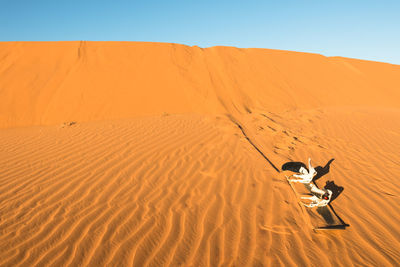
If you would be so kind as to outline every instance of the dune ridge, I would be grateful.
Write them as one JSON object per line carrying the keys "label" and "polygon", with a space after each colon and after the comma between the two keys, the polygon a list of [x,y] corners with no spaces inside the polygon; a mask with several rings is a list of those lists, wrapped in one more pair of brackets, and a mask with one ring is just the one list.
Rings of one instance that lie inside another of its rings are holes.
{"label": "dune ridge", "polygon": [[69,121],[85,121],[126,118],[147,115],[158,115],[164,113],[226,113],[231,114],[242,113],[252,109],[267,109],[273,112],[302,107],[310,109],[328,106],[358,106],[399,107],[400,66],[383,63],[335,57],[330,58],[315,54],[265,49],[242,49],[231,47],[213,47],[205,49],[176,44],[135,42],[0,42],[0,127],[4,128],[24,126],[57,124]]}

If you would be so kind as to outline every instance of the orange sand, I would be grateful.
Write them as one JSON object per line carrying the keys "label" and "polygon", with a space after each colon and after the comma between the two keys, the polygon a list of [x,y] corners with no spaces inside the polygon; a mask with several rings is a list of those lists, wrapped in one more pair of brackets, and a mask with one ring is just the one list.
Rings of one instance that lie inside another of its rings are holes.
{"label": "orange sand", "polygon": [[[124,42],[2,42],[0,46],[0,213],[0,266],[314,266],[394,266],[400,262],[400,93],[400,66],[345,58],[329,58],[314,54],[262,49],[241,49],[230,47],[199,48],[173,44]],[[335,158],[328,173],[316,182],[322,187],[329,179],[345,189],[332,203],[336,211],[350,226],[344,230],[317,232],[312,230],[314,218],[300,208],[297,198],[281,173],[277,173],[261,152],[277,167],[290,160],[305,161],[311,157],[315,166],[324,166],[331,158]]]}

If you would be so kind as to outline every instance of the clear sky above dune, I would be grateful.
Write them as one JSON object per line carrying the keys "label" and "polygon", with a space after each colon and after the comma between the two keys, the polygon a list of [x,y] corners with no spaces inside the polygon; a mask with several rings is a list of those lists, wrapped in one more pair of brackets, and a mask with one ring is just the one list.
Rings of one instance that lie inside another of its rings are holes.
{"label": "clear sky above dune", "polygon": [[400,54],[398,48],[400,44],[400,1],[253,1],[222,0],[218,1],[120,1],[79,1],[75,0],[65,1],[55,1],[1,0],[0,17],[0,41],[46,41],[69,40],[100,40],[169,42],[206,47],[220,45],[268,48],[320,53],[329,56],[341,56],[388,62],[400,65]]}

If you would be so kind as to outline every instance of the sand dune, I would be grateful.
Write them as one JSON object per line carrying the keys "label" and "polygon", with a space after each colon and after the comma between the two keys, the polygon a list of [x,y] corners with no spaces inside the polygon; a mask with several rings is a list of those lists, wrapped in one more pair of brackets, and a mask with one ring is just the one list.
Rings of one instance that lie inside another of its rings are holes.
{"label": "sand dune", "polygon": [[[0,44],[0,159],[0,266],[320,266],[396,266],[400,260],[399,199],[400,151],[400,66],[342,58],[327,58],[320,55],[261,49],[240,49],[229,47],[202,48],[171,44],[114,42],[9,42]],[[327,173],[315,181],[321,187],[332,182],[344,190],[331,203],[337,213],[350,226],[343,230],[314,232],[313,225],[325,221],[317,212],[304,210],[298,204],[298,199],[279,170],[286,161],[306,161],[310,156],[315,166]]]}
{"label": "sand dune", "polygon": [[231,114],[242,113],[252,109],[260,109],[275,112],[298,109],[310,109],[328,106],[354,106],[399,107],[400,91],[400,66],[382,63],[342,58],[329,58],[315,54],[262,49],[240,49],[232,47],[215,47],[204,49],[175,44],[128,42],[83,42],[0,42],[0,127],[4,128],[33,125],[48,125],[70,121],[86,121],[123,118],[146,115],[159,115],[165,113],[226,113]]}

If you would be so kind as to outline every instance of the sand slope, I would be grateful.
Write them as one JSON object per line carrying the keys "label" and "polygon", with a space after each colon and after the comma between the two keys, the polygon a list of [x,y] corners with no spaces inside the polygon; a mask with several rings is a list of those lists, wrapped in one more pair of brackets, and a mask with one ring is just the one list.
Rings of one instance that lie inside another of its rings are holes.
{"label": "sand slope", "polygon": [[[316,181],[321,185],[330,179],[345,189],[333,203],[337,211],[351,226],[344,231],[329,233],[314,233],[308,223],[309,219],[298,206],[296,197],[283,179],[248,142],[237,127],[224,117],[207,117],[196,115],[175,115],[150,118],[56,126],[1,130],[1,221],[1,266],[25,265],[154,266],[182,265],[191,266],[318,265],[322,262],[344,266],[359,265],[395,265],[399,261],[400,233],[398,225],[400,189],[398,179],[400,159],[398,155],[400,125],[399,121],[386,129],[381,128],[383,114],[390,121],[400,116],[398,112],[328,110],[302,114],[318,130],[310,132],[297,128],[295,122],[289,121],[291,128],[286,128],[278,116],[256,120],[260,126],[270,125],[272,129],[259,130],[258,137],[277,143],[278,148],[264,149],[274,164],[279,165],[287,159],[301,160],[310,155],[317,166],[324,166],[331,157],[335,157],[328,174]],[[285,130],[298,137],[288,149],[283,143],[290,141],[280,137],[281,144],[273,140]]]}
{"label": "sand slope", "polygon": [[[168,116],[159,118],[79,125],[64,128],[52,127],[23,130],[4,130],[2,134],[2,169],[7,171],[1,175],[1,226],[2,232],[1,245],[2,265],[8,266],[23,265],[82,265],[143,266],[147,264],[151,266],[190,264],[198,266],[236,263],[240,265],[254,261],[267,261],[265,246],[271,246],[270,232],[261,232],[257,225],[268,224],[272,230],[288,234],[295,231],[288,223],[289,219],[296,220],[297,209],[285,203],[285,210],[293,215],[283,220],[280,213],[273,216],[277,201],[281,200],[285,190],[271,192],[273,173],[265,167],[263,161],[240,135],[229,134],[237,131],[235,127],[217,120],[212,122],[200,116]],[[19,146],[7,146],[13,142]]]}
{"label": "sand slope", "polygon": [[[0,43],[0,123],[0,266],[321,266],[396,266],[400,260],[400,204],[400,151],[399,66],[381,63],[339,58],[328,58],[318,55],[260,49],[241,49],[222,47],[203,49],[170,44],[96,42],[26,43]],[[343,190],[331,204],[350,227],[343,231],[317,232],[312,231],[313,214],[302,211],[295,195],[278,169],[288,160],[306,161],[309,156],[326,174],[316,181],[320,187],[332,182]]]}
{"label": "sand slope", "polygon": [[61,123],[67,121],[85,121],[124,118],[140,115],[158,115],[165,112],[174,113],[240,113],[256,108],[278,111],[302,107],[307,109],[328,106],[370,106],[399,107],[400,91],[400,66],[388,64],[341,58],[329,58],[314,54],[262,49],[240,49],[232,47],[215,47],[204,49],[175,44],[128,42],[83,42],[0,42],[0,127],[5,128],[10,127]]}

